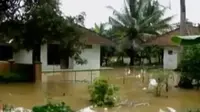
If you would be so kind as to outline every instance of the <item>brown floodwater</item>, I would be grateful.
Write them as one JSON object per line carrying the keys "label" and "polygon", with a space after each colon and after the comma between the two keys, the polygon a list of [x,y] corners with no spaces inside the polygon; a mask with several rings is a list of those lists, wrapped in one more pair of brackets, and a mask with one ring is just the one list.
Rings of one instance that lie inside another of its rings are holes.
{"label": "brown floodwater", "polygon": [[[139,74],[139,71],[134,70],[129,76],[124,76],[124,68],[117,68],[117,69],[101,71],[100,73],[103,78],[107,79],[110,83],[115,84],[120,87],[119,96],[122,101],[127,100],[130,102],[149,103],[149,106],[143,105],[136,107],[132,105],[128,106],[128,105],[119,106],[108,110],[108,112],[157,112],[161,108],[165,109],[166,107],[170,107],[174,108],[179,111],[183,109],[200,107],[200,91],[194,90],[184,90],[178,89],[171,87],[170,88],[168,93],[164,92],[162,93],[162,97],[155,97],[153,93],[148,92],[147,90],[143,90],[144,87],[147,87],[147,77],[143,83],[141,78],[136,78],[135,75]],[[90,105],[89,101],[90,97],[88,91],[88,83],[75,83],[63,81],[51,81],[46,83],[28,84],[22,83],[24,84],[0,84],[0,103],[7,104],[11,104],[18,107],[18,106],[22,107],[31,108],[36,105],[46,104],[47,99],[54,102],[63,101],[73,109],[76,110],[86,107]],[[146,75],[152,74],[157,72],[147,72]],[[97,112],[103,112],[104,110],[100,108]]]}

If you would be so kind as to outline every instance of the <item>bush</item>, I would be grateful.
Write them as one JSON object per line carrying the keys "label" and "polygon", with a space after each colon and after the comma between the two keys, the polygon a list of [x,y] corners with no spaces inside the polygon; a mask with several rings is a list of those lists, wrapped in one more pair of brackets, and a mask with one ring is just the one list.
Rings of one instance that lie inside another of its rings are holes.
{"label": "bush", "polygon": [[186,111],[188,112],[200,112],[200,109],[190,109],[188,110]]}
{"label": "bush", "polygon": [[117,96],[116,94],[119,89],[117,89],[119,88],[111,84],[107,84],[109,83],[105,80],[103,79],[98,79],[96,80],[95,80],[93,84],[89,86],[89,90],[91,97],[91,102],[96,105],[99,106],[114,106],[117,100]]}
{"label": "bush", "polygon": [[0,82],[21,82],[26,81],[28,77],[24,76],[26,75],[21,75],[17,73],[9,72],[7,73],[0,73]]}
{"label": "bush", "polygon": [[66,103],[63,102],[61,103],[54,104],[50,103],[46,104],[47,105],[37,106],[33,107],[32,110],[34,112],[75,112],[68,106],[64,104]]}
{"label": "bush", "polygon": [[180,87],[187,88],[193,88],[192,84],[191,84],[193,79],[197,80],[198,82],[200,79],[200,74],[199,76],[200,68],[200,56],[199,58],[200,52],[200,45],[192,45],[194,46],[190,46],[184,47],[184,49],[181,62],[179,66],[180,72],[181,70],[181,80],[179,84]]}

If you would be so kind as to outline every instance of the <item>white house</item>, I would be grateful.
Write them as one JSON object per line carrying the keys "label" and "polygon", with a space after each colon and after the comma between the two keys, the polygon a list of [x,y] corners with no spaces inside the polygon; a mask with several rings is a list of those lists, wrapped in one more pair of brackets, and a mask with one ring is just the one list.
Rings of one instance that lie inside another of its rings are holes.
{"label": "white house", "polygon": [[[178,45],[172,42],[171,38],[176,35],[180,35],[180,28],[177,28],[173,30],[166,33],[162,35],[161,35],[153,40],[152,40],[144,45],[157,45],[163,48],[164,52],[162,53],[164,53],[163,60],[163,68],[166,69],[171,69],[173,70],[177,68],[180,60],[180,54],[181,46]],[[189,35],[195,35],[200,34],[200,31],[198,27],[193,25],[193,24],[189,22],[187,23],[187,27],[186,34]]]}
{"label": "white house", "polygon": [[[84,30],[85,32],[82,38],[85,38],[86,40],[86,47],[82,52],[80,57],[87,60],[87,63],[82,65],[76,63],[73,59],[69,58],[67,67],[65,66],[59,58],[59,55],[56,53],[56,50],[54,50],[55,52],[52,52],[53,47],[50,45],[55,45],[53,44],[45,44],[41,46],[41,52],[40,57],[42,65],[42,71],[43,73],[47,72],[51,72],[55,71],[56,72],[63,71],[68,69],[73,70],[92,70],[96,69],[97,70],[101,69],[100,66],[100,46],[103,45],[110,45],[114,44],[109,40],[99,35],[92,31],[85,29]],[[32,57],[33,53],[32,51],[20,50],[20,51],[14,54],[13,57],[14,61],[17,63],[29,64],[33,64]],[[52,58],[52,56],[57,57],[57,62],[55,63],[49,60]],[[97,74],[99,74],[98,72]]]}

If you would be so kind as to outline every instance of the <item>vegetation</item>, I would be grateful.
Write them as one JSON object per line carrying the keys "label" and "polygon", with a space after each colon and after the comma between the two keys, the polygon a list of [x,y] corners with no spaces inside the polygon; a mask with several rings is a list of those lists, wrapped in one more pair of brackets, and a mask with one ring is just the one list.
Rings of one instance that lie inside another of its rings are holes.
{"label": "vegetation", "polygon": [[35,112],[75,112],[68,106],[64,104],[66,103],[62,102],[61,103],[55,104],[49,103],[45,105],[39,106],[37,106],[33,107],[32,111]]}
{"label": "vegetation", "polygon": [[[109,39],[113,41],[114,41],[114,37],[115,39],[114,35],[115,35],[112,29],[106,27],[109,27],[109,24],[105,23],[100,23],[99,25],[95,24],[94,26],[95,27],[91,29],[96,32],[98,34],[104,36],[104,37]],[[100,58],[101,66],[108,66],[109,60],[114,54],[116,50],[115,49],[113,46],[101,46],[101,56]]]}
{"label": "vegetation", "polygon": [[0,82],[8,83],[11,82],[26,82],[27,81],[28,83],[29,79],[29,76],[26,74],[22,74],[11,72],[7,72],[9,73],[0,73]]}
{"label": "vegetation", "polygon": [[60,42],[60,50],[69,52],[66,58],[71,57],[78,61],[80,61],[79,55],[81,51],[83,43],[78,39],[82,33],[80,29],[77,25],[82,24],[84,20],[84,16],[80,15],[76,17],[64,17],[59,7],[59,0],[36,0],[32,1],[28,0],[9,0],[7,1],[2,1],[2,4],[5,9],[0,10],[0,14],[2,14],[0,22],[0,33],[2,37],[2,42],[7,42],[11,40],[11,43],[16,50],[23,49],[29,50],[33,50],[33,61],[40,61],[40,46],[46,43],[56,42]]}
{"label": "vegetation", "polygon": [[190,109],[186,112],[200,112],[200,109]]}
{"label": "vegetation", "polygon": [[200,45],[194,45],[190,46],[185,46],[184,49],[181,59],[181,64],[180,62],[179,69],[180,69],[182,73],[181,73],[182,75],[181,80],[179,84],[180,87],[187,88],[193,88],[192,81],[194,80],[198,81],[197,82],[196,86],[199,88],[199,82],[200,78],[199,74],[200,70],[199,65],[200,67],[200,59],[199,57],[200,53],[199,48],[200,50]]}
{"label": "vegetation", "polygon": [[95,105],[100,106],[114,106],[118,98],[117,97],[117,92],[119,88],[116,87],[116,86],[109,84],[108,83],[106,80],[102,79],[97,79],[97,81],[96,79],[90,87],[89,85],[89,90],[91,98],[91,102]]}
{"label": "vegetation", "polygon": [[152,76],[155,80],[156,78],[157,85],[154,92],[155,94],[155,96],[159,97],[163,94],[162,93],[164,89],[166,93],[167,92],[169,91],[169,87],[168,80],[170,76],[170,74],[173,74],[171,72],[166,70],[167,71],[159,70],[160,71],[157,70],[155,71],[153,71],[152,74],[154,76]]}
{"label": "vegetation", "polygon": [[136,57],[138,57],[137,51],[139,51],[143,48],[139,45],[145,42],[149,39],[161,34],[171,27],[170,26],[168,22],[172,19],[172,16],[163,19],[163,15],[165,11],[165,8],[163,9],[160,8],[160,4],[156,1],[151,0],[145,1],[147,0],[127,0],[127,2],[125,2],[125,4],[123,12],[119,12],[111,7],[109,7],[113,12],[113,16],[109,18],[109,22],[112,26],[113,30],[115,30],[116,34],[119,38],[119,40],[118,38],[120,48],[124,53],[130,57],[130,65],[134,65],[134,61]]}
{"label": "vegetation", "polygon": [[[54,103],[56,104],[52,103],[49,103],[45,105],[38,106],[34,106],[32,109],[32,112],[74,112],[72,109],[63,102],[59,103]],[[11,105],[3,105],[3,112],[19,112],[16,110],[17,111],[13,111],[16,109]],[[25,110],[23,110],[26,112],[29,112]]]}

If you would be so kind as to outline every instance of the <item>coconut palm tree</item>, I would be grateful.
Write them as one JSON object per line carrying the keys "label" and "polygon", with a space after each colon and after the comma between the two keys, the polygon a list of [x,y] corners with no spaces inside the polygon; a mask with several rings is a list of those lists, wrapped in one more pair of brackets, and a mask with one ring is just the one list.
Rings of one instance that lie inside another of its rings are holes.
{"label": "coconut palm tree", "polygon": [[122,48],[130,58],[130,65],[134,65],[134,59],[137,55],[136,54],[137,49],[140,49],[140,43],[142,43],[148,40],[149,39],[148,37],[152,38],[154,36],[159,35],[164,31],[170,27],[169,23],[168,22],[172,20],[173,16],[163,18],[164,13],[166,9],[167,8],[161,8],[159,3],[157,2],[159,1],[149,0],[127,0],[125,1],[124,10],[120,12],[109,6],[108,8],[112,10],[113,12],[113,16],[109,17],[109,22],[112,26],[113,28],[118,30],[117,33],[118,35],[121,39],[121,46]]}
{"label": "coconut palm tree", "polygon": [[107,32],[106,27],[108,24],[106,23],[100,23],[98,26],[95,22],[94,28],[92,28],[92,30],[101,35],[106,35],[106,30]]}

